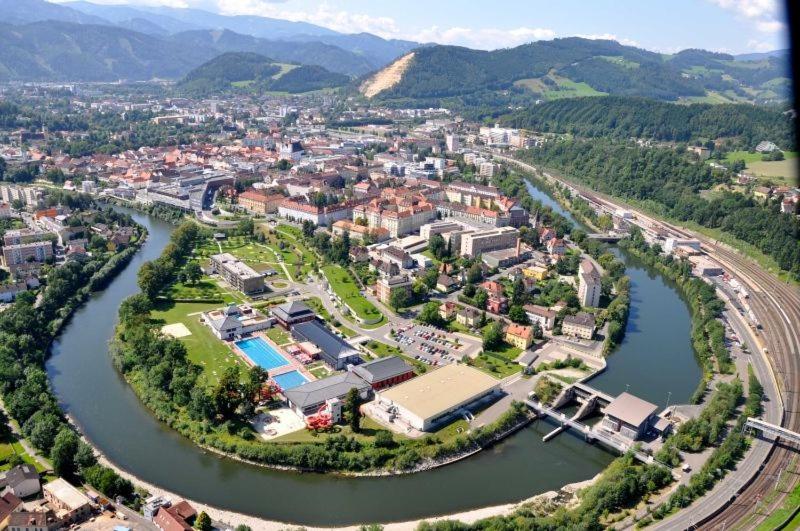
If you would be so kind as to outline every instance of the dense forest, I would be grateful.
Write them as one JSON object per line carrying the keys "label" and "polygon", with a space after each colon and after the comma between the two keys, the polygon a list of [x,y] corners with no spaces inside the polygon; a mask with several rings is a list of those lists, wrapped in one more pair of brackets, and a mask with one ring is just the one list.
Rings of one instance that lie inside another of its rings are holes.
{"label": "dense forest", "polygon": [[690,163],[682,154],[674,150],[639,147],[630,143],[597,140],[590,142],[577,140],[550,142],[539,148],[525,151],[521,157],[533,163],[561,171],[586,183],[596,190],[619,197],[644,202],[661,214],[682,221],[692,221],[705,227],[719,229],[754,246],[774,259],[781,268],[800,279],[800,223],[795,217],[781,213],[777,202],[764,204],[742,194],[726,192],[710,200],[700,196],[697,192],[715,185],[716,179],[708,165]]}
{"label": "dense forest", "polygon": [[[506,90],[519,89],[531,95],[545,96],[549,93],[572,88],[572,83],[585,83],[584,92],[572,95],[603,94],[638,96],[669,101],[693,97],[705,97],[709,91],[715,91],[730,99],[753,101],[786,98],[791,91],[786,90],[790,79],[788,61],[784,58],[774,58],[764,61],[735,61],[732,56],[697,50],[687,50],[674,55],[664,55],[606,40],[593,40],[578,38],[565,38],[530,43],[512,48],[484,51],[452,46],[434,46],[417,49],[414,57],[399,83],[379,94],[381,100],[417,99],[427,101],[476,94],[488,91],[503,95]],[[524,90],[514,84],[525,80]],[[481,100],[490,100],[484,95]]]}
{"label": "dense forest", "polygon": [[320,66],[282,65],[271,59],[255,53],[235,52],[223,54],[192,70],[178,85],[178,90],[191,95],[207,95],[235,89],[253,91],[279,91],[297,93],[344,85],[351,79],[343,74],[331,72]]}
{"label": "dense forest", "polygon": [[729,138],[747,150],[763,140],[770,140],[785,150],[795,150],[796,143],[794,119],[782,112],[768,108],[736,104],[711,105],[707,104],[679,105],[643,99],[610,96],[603,98],[578,98],[558,100],[526,108],[504,117],[503,122],[509,126],[545,132],[566,133],[586,137],[641,138],[678,142],[705,141],[721,138]]}

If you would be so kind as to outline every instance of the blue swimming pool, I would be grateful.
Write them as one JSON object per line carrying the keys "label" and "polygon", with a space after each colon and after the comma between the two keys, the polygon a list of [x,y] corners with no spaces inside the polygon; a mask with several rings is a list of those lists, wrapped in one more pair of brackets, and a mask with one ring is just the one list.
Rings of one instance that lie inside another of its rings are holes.
{"label": "blue swimming pool", "polygon": [[275,376],[272,379],[279,385],[282,390],[287,390],[298,386],[308,382],[308,380],[298,371],[294,370],[286,373]]}
{"label": "blue swimming pool", "polygon": [[234,344],[241,350],[257,365],[267,370],[284,366],[289,364],[288,360],[274,349],[270,344],[260,337],[257,337],[238,341]]}

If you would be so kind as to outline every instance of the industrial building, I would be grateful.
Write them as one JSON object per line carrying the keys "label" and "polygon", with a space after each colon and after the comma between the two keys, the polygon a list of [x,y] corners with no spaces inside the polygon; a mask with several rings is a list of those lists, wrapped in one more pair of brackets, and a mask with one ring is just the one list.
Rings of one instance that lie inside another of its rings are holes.
{"label": "industrial building", "polygon": [[657,406],[624,391],[606,407],[601,425],[603,429],[619,434],[632,440],[636,440],[644,436],[649,429],[656,424],[658,418],[656,414]]}
{"label": "industrial building", "polygon": [[379,407],[395,414],[412,427],[421,431],[427,431],[447,420],[455,413],[497,393],[500,385],[499,381],[475,368],[459,364],[450,364],[426,373],[387,390],[376,392],[376,401]]}

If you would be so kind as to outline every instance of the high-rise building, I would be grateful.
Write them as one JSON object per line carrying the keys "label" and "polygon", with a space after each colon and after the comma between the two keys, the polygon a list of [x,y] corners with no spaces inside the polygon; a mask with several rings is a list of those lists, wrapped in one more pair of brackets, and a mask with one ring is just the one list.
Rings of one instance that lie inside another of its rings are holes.
{"label": "high-rise building", "polygon": [[579,283],[578,294],[581,305],[587,307],[597,307],[599,303],[601,291],[601,282],[600,275],[590,260],[583,260],[580,265],[578,275]]}

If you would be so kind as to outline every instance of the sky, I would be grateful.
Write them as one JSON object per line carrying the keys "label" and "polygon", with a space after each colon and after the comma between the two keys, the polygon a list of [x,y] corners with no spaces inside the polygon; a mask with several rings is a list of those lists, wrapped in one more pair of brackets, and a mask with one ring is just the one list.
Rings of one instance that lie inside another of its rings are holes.
{"label": "sky", "polygon": [[314,23],[344,33],[369,32],[383,37],[491,49],[515,46],[530,41],[571,36],[613,39],[623,43],[669,54],[690,47],[730,53],[761,52],[789,47],[788,27],[783,0],[496,0],[492,1],[464,0],[102,0],[88,0],[95,3],[141,5],[165,5],[173,7],[193,7],[228,15],[247,14]]}

